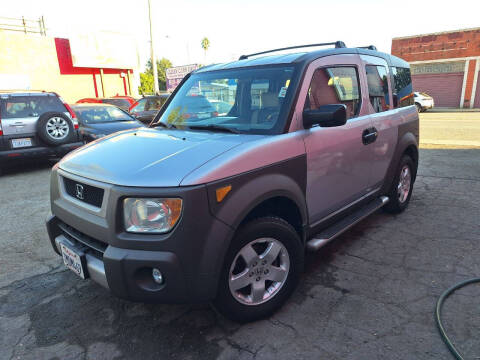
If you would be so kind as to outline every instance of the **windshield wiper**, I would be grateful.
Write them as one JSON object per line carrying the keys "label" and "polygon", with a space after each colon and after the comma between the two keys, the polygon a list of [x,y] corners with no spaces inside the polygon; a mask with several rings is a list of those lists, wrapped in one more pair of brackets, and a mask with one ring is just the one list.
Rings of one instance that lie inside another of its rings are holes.
{"label": "windshield wiper", "polygon": [[174,124],[170,124],[168,125],[162,122],[158,122],[153,124],[149,127],[156,127],[160,126],[166,128],[166,129],[170,129],[172,128],[177,129],[177,128]]}
{"label": "windshield wiper", "polygon": [[199,125],[190,125],[189,124],[188,129],[195,130],[205,130],[225,132],[234,133],[239,135],[240,131],[234,128],[225,127],[220,125],[211,124],[209,125],[203,125],[205,126]]}

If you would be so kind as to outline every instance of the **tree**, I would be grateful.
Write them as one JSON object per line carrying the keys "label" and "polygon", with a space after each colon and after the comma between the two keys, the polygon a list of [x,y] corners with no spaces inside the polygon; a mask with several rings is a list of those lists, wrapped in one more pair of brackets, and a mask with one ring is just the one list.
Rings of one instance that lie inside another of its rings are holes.
{"label": "tree", "polygon": [[149,73],[148,72],[142,73],[140,73],[140,85],[138,90],[140,94],[153,94],[154,90],[153,71]]}
{"label": "tree", "polygon": [[[143,94],[153,94],[154,91],[153,86],[153,72],[152,65],[150,60],[148,60],[146,65],[146,69],[144,73],[140,73],[140,84],[139,91]],[[166,70],[172,66],[171,61],[165,58],[161,58],[160,60],[157,60],[157,65],[159,88],[161,90],[166,90]]]}
{"label": "tree", "polygon": [[208,50],[210,46],[210,42],[208,38],[206,37],[204,37],[201,42],[201,46],[204,51],[205,57],[206,59],[207,50]]}

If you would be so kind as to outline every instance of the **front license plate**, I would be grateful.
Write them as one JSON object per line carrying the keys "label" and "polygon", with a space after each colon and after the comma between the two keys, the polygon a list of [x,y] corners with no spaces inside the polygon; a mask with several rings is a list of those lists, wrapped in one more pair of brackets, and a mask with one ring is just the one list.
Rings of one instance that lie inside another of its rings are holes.
{"label": "front license plate", "polygon": [[63,244],[59,244],[61,245],[62,255],[64,263],[66,266],[68,268],[83,279],[85,279],[85,274],[83,269],[82,260],[81,256],[74,250],[68,247]]}
{"label": "front license plate", "polygon": [[22,138],[18,139],[13,139],[11,140],[13,149],[14,148],[29,147],[33,146],[32,145],[32,143],[31,138]]}

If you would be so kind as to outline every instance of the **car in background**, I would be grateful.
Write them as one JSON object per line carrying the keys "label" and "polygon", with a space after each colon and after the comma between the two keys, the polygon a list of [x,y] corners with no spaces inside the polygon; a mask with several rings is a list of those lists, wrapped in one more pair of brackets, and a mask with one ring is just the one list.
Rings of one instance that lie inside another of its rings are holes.
{"label": "car in background", "polygon": [[79,124],[79,131],[85,142],[89,142],[98,139],[115,132],[130,129],[145,127],[143,124],[135,119],[126,112],[113,105],[107,104],[91,104],[84,103],[80,104],[76,104],[71,106],[77,116]]}
{"label": "car in background", "polygon": [[414,92],[414,99],[416,107],[418,112],[423,112],[434,107],[434,99],[430,96],[427,94],[423,92]]}
{"label": "car in background", "polygon": [[56,93],[39,91],[1,91],[0,96],[0,164],[24,158],[45,158],[49,157],[58,158],[83,144],[78,133],[78,124],[75,113]]}
{"label": "car in background", "polygon": [[163,105],[167,100],[170,94],[162,94],[156,95],[146,96],[140,99],[133,104],[129,109],[129,113],[138,120],[146,123],[150,123]]}
{"label": "car in background", "polygon": [[114,105],[123,110],[128,111],[131,106],[136,102],[136,99],[130,96],[125,96],[115,95],[117,96],[106,98],[84,98],[77,101],[77,104],[82,103],[101,103]]}
{"label": "car in background", "polygon": [[185,119],[200,120],[219,116],[219,112],[215,109],[214,103],[211,103],[205,96],[201,95],[189,95],[185,97],[185,101],[182,107],[182,117]]}
{"label": "car in background", "polygon": [[232,108],[233,106],[234,105],[220,100],[208,99],[208,100],[218,113],[218,116],[223,116],[227,115]]}

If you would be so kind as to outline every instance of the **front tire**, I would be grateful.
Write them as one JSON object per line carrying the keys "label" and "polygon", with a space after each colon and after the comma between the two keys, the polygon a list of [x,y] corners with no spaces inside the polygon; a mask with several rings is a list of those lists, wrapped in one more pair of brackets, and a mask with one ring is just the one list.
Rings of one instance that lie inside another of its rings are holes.
{"label": "front tire", "polygon": [[420,113],[423,111],[422,108],[422,107],[419,103],[415,103],[416,109],[417,107],[417,112]]}
{"label": "front tire", "polygon": [[304,253],[300,238],[294,228],[286,221],[277,217],[262,217],[251,221],[242,226],[237,232],[227,253],[221,273],[217,297],[213,303],[216,309],[227,318],[240,323],[255,321],[270,316],[284,304],[296,287],[303,269]]}
{"label": "front tire", "polygon": [[404,155],[401,160],[397,169],[395,175],[391,188],[388,194],[390,200],[384,207],[384,211],[391,213],[401,213],[407,208],[412,194],[414,179],[416,169],[414,165],[414,162],[410,156]]}

